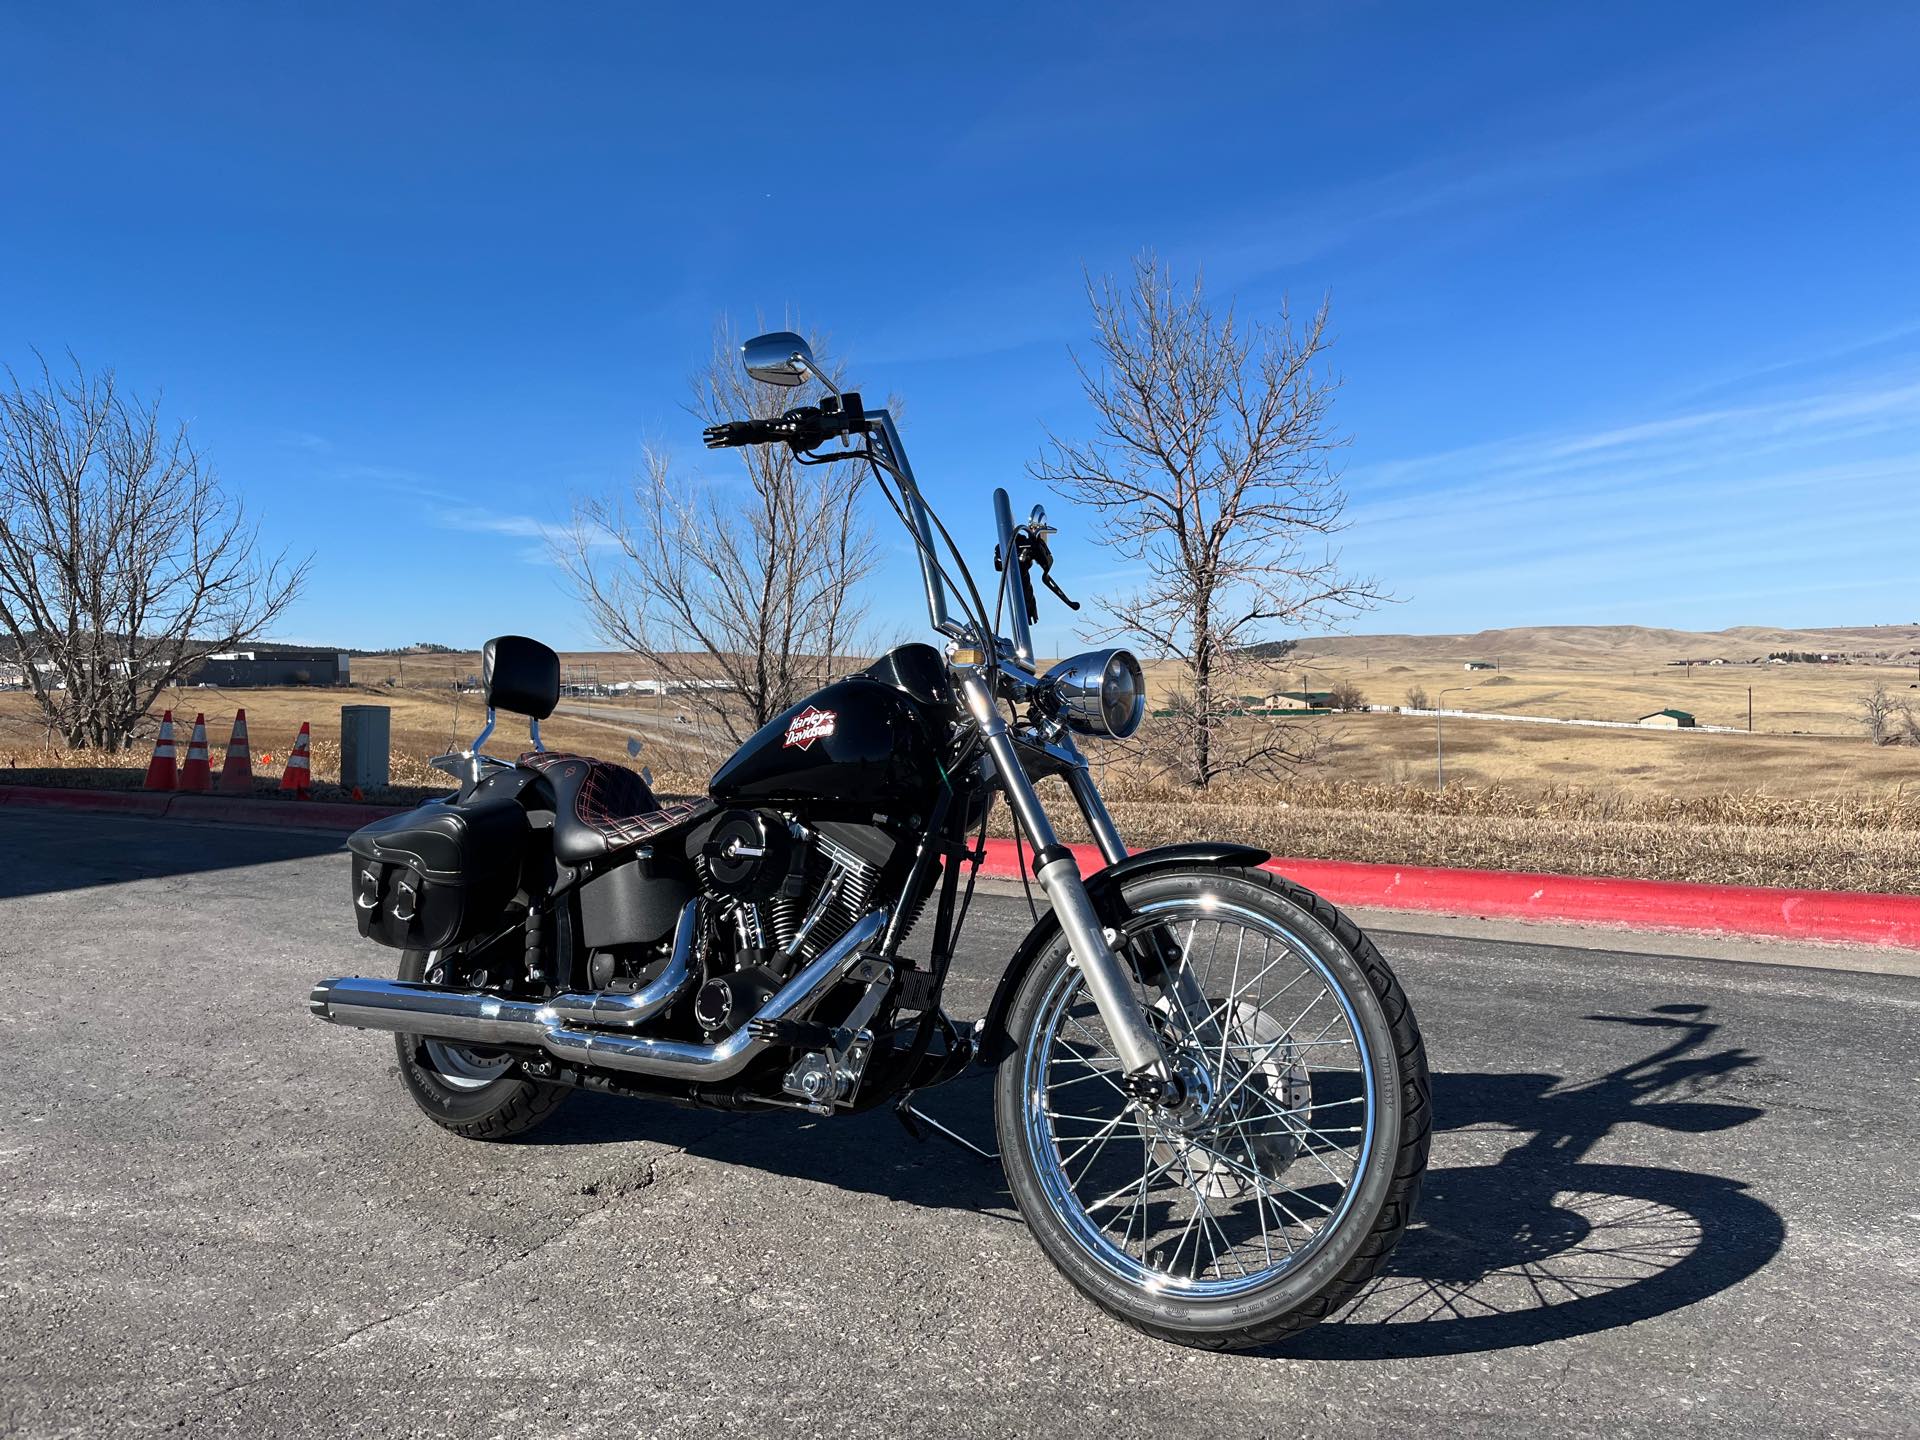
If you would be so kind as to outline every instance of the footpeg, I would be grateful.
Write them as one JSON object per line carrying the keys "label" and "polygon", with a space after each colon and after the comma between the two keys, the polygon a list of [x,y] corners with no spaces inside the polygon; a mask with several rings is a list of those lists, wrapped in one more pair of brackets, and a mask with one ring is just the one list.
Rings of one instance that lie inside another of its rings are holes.
{"label": "footpeg", "polygon": [[781,1019],[765,1020],[757,1018],[749,1022],[748,1029],[754,1039],[802,1050],[824,1050],[834,1047],[835,1033],[833,1028],[817,1022]]}

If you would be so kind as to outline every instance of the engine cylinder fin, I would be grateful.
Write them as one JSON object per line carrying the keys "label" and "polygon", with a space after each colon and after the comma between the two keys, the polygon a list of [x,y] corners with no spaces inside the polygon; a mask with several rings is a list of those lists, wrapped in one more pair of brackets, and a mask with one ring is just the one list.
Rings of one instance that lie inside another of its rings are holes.
{"label": "engine cylinder fin", "polygon": [[800,953],[808,959],[823,952],[872,908],[880,876],[878,870],[846,848],[822,834],[814,834],[816,874],[810,866],[808,878],[808,903],[818,900],[824,888],[831,887],[831,897],[819,920],[802,941]]}

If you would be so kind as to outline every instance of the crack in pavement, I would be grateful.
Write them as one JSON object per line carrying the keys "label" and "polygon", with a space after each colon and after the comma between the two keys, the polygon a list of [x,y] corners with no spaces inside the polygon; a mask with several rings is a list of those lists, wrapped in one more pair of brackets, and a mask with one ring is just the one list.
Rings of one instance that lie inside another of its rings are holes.
{"label": "crack in pavement", "polygon": [[[675,1158],[687,1156],[692,1148],[750,1117],[743,1114],[722,1116],[714,1126],[680,1145],[669,1147],[643,1161],[639,1183],[616,1185],[604,1203],[584,1210],[547,1237],[508,1256],[479,1273],[454,1282],[400,1308],[369,1321],[268,1373],[184,1399],[182,1410],[208,1405],[272,1382],[288,1379],[314,1362],[354,1345],[366,1336],[430,1310],[445,1301],[480,1286],[575,1234],[586,1223],[610,1214],[626,1198],[653,1190],[666,1166]],[[593,1197],[603,1192],[599,1182],[590,1182],[577,1193]]]}

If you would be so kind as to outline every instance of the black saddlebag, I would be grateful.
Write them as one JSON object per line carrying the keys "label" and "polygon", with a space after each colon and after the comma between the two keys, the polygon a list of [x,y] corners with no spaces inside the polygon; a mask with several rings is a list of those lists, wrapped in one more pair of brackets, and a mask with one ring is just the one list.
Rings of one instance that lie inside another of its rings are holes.
{"label": "black saddlebag", "polygon": [[435,803],[375,822],[349,836],[353,904],[360,934],[391,947],[433,950],[461,943],[498,929],[503,912],[518,891],[529,830],[525,812],[516,800],[505,799],[464,806]]}

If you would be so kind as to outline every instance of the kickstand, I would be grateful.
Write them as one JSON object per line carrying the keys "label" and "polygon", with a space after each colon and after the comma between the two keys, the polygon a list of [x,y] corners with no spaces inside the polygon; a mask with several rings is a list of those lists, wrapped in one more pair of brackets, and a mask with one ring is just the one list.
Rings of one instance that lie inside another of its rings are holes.
{"label": "kickstand", "polygon": [[924,1142],[928,1137],[928,1130],[977,1157],[990,1162],[999,1162],[999,1152],[984,1149],[913,1106],[910,1096],[903,1096],[894,1106],[894,1113],[908,1133],[917,1140]]}

